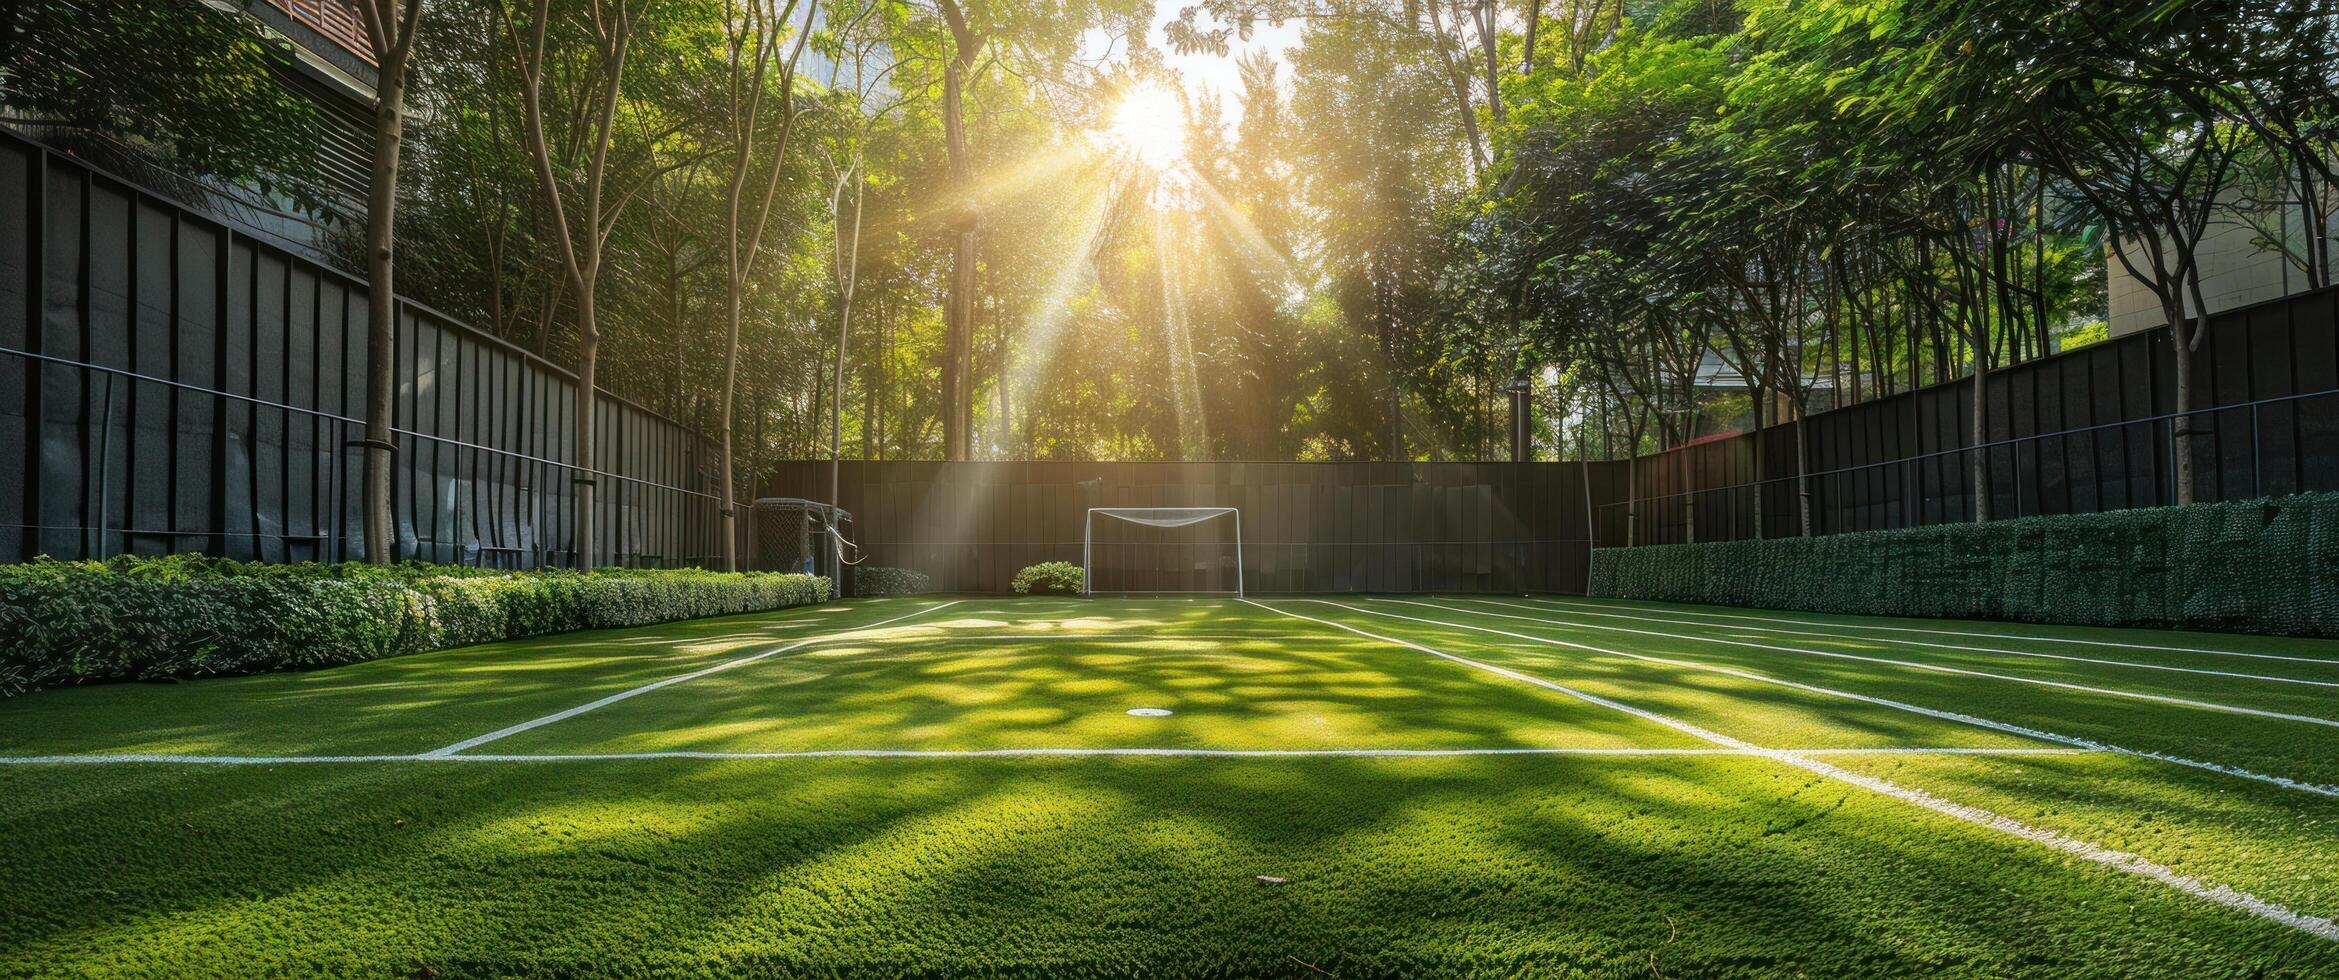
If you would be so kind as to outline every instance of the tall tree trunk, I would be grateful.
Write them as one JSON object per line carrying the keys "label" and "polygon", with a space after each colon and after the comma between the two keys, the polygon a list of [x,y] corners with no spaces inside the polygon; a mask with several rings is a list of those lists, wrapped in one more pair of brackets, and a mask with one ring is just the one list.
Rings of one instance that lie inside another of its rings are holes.
{"label": "tall tree trunk", "polygon": [[1426,6],[1433,28],[1433,42],[1436,47],[1453,95],[1458,118],[1465,134],[1473,176],[1483,175],[1488,166],[1488,153],[1469,95],[1468,68],[1455,60],[1454,48],[1460,44],[1459,38],[1449,38],[1439,6],[1444,0],[1430,0]]}
{"label": "tall tree trunk", "polygon": [[[739,571],[735,453],[735,405],[744,293],[778,191],[794,117],[793,78],[818,5],[807,11],[805,29],[798,31],[792,51],[779,66],[778,86],[782,105],[778,137],[760,199],[755,202],[746,239],[741,239],[741,219],[763,104],[765,75],[778,44],[766,39],[789,26],[793,19],[795,0],[787,0],[770,19],[760,3],[745,19],[745,39],[734,34],[730,44],[733,78],[734,157],[726,198],[725,237],[727,263],[724,379],[720,412],[721,459],[718,483],[722,566],[728,571]],[[752,43],[753,53],[743,104],[737,80],[739,48]]]}
{"label": "tall tree trunk", "polygon": [[1531,75],[1534,71],[1540,20],[1542,0],[1527,0],[1524,13],[1525,23],[1520,70],[1521,75]]}
{"label": "tall tree trunk", "polygon": [[[2168,317],[2173,364],[2175,414],[2172,420],[2173,468],[2177,504],[2190,504],[2197,500],[2197,476],[2194,455],[2194,438],[2204,433],[2195,429],[2192,411],[2195,401],[2193,356],[2202,344],[2209,327],[2208,307],[2202,290],[2198,262],[2192,250],[2192,243],[2180,243],[2182,293],[2171,291],[2178,299],[2163,308]],[[2183,296],[2191,296],[2195,317],[2186,318]]]}
{"label": "tall tree trunk", "polygon": [[1498,0],[1480,0],[1476,14],[1476,24],[1483,50],[1483,67],[1491,120],[1498,132],[1506,123],[1506,111],[1500,91],[1499,36],[1497,25],[1499,9]]}
{"label": "tall tree trunk", "polygon": [[[574,408],[576,424],[573,454],[578,463],[573,483],[576,493],[576,520],[574,535],[577,568],[588,571],[595,567],[598,554],[597,517],[597,485],[593,471],[595,436],[597,353],[600,340],[595,319],[595,305],[590,299],[580,298],[578,320],[580,331]],[[581,291],[586,298],[592,296],[592,286],[587,286]]]}
{"label": "tall tree trunk", "polygon": [[369,179],[366,248],[368,267],[367,397],[364,439],[365,461],[361,499],[365,560],[384,565],[396,559],[392,507],[392,474],[396,452],[393,401],[397,305],[395,291],[395,210],[402,144],[403,110],[409,60],[422,0],[369,0],[359,5],[377,67],[374,143]]}
{"label": "tall tree trunk", "polygon": [[945,346],[942,379],[945,460],[970,460],[973,389],[971,374],[972,317],[978,255],[976,235],[979,216],[967,146],[963,106],[966,77],[973,70],[985,38],[971,29],[957,0],[938,0],[938,6],[951,31],[955,53],[944,65],[943,119],[954,202],[950,222],[954,233],[951,284],[945,311]]}
{"label": "tall tree trunk", "polygon": [[2191,351],[2183,339],[2182,312],[2170,312],[2175,411],[2172,420],[2171,445],[2174,503],[2189,504],[2195,502],[2196,473],[2191,410],[2193,406],[2193,369]]}
{"label": "tall tree trunk", "polygon": [[1974,487],[1974,519],[1978,524],[1992,520],[1992,505],[1993,489],[1988,450],[1983,448],[1987,442],[1987,381],[1989,370],[1985,349],[1977,343],[1973,355],[1970,421],[1973,430],[1970,442],[1972,448],[1971,477]]}
{"label": "tall tree trunk", "polygon": [[[827,502],[833,506],[840,504],[841,434],[841,420],[850,318],[857,287],[858,265],[858,245],[861,232],[862,194],[865,185],[859,178],[856,170],[852,230],[849,246],[842,250],[845,263],[840,278],[839,314],[835,364],[836,388],[831,416],[829,483]],[[839,222],[838,235],[843,233]]]}
{"label": "tall tree trunk", "polygon": [[1753,478],[1751,489],[1752,525],[1755,539],[1761,540],[1767,537],[1764,507],[1764,484],[1768,427],[1765,420],[1768,408],[1766,403],[1768,391],[1760,386],[1751,386],[1754,402],[1752,437],[1754,461],[1752,466]]}
{"label": "tall tree trunk", "polygon": [[1801,536],[1810,537],[1814,532],[1813,499],[1808,460],[1808,421],[1802,398],[1798,398],[1792,410],[1792,423],[1795,427],[1796,445],[1796,473],[1798,502],[1799,530]]}
{"label": "tall tree trunk", "polygon": [[[736,395],[743,298],[743,279],[734,274],[727,289],[726,351],[718,431],[721,444],[717,492],[720,533],[720,561],[724,571],[740,571],[738,555],[739,543],[735,461],[736,441],[734,436]],[[730,232],[736,235],[736,216],[734,212]]]}
{"label": "tall tree trunk", "polygon": [[597,556],[594,433],[598,344],[596,288],[603,255],[605,181],[623,70],[631,38],[631,12],[620,3],[594,40],[604,76],[583,146],[587,154],[579,203],[583,215],[571,225],[545,128],[542,85],[550,17],[549,0],[536,0],[525,40],[508,20],[520,73],[519,86],[525,138],[566,285],[575,291],[575,314],[579,331],[572,480],[575,489],[574,558],[579,570],[593,569]]}

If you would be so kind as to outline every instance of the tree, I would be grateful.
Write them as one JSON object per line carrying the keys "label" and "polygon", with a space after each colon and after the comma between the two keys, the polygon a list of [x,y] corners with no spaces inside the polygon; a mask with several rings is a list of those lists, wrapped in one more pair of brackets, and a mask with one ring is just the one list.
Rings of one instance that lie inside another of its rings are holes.
{"label": "tree", "polygon": [[946,219],[953,233],[952,269],[945,316],[946,340],[942,377],[945,460],[971,459],[973,385],[970,375],[973,312],[976,287],[976,237],[979,218],[965,133],[964,90],[988,36],[971,25],[958,0],[936,0],[937,8],[948,27],[950,44],[943,75],[943,123],[949,158],[954,204]]}
{"label": "tree", "polygon": [[[780,190],[789,138],[797,114],[795,86],[796,69],[819,9],[817,0],[805,0],[802,26],[794,26],[797,0],[783,0],[775,11],[763,0],[725,0],[725,42],[727,147],[732,157],[724,203],[726,263],[726,335],[719,429],[722,446],[718,485],[721,513],[721,560],[727,570],[738,571],[737,495],[734,484],[735,408],[743,298]],[[768,147],[761,146],[766,98],[778,100],[778,132]],[[760,153],[766,160],[760,190],[752,190],[747,178]],[[742,238],[742,215],[748,222]]]}
{"label": "tree", "polygon": [[[602,340],[597,301],[606,248],[617,222],[646,184],[666,169],[685,165],[689,158],[652,166],[643,150],[673,135],[682,126],[669,119],[627,119],[620,128],[623,88],[642,25],[637,0],[577,0],[555,8],[552,0],[523,0],[520,10],[497,2],[517,72],[522,138],[543,204],[543,230],[567,289],[576,335],[575,422],[571,466],[575,491],[574,560],[579,569],[592,569],[597,547],[595,467],[598,351]],[[547,94],[564,98],[556,113],[548,112]],[[559,88],[552,88],[547,63],[557,63]]]}
{"label": "tree", "polygon": [[368,273],[366,459],[361,501],[366,558],[375,564],[388,564],[395,556],[391,495],[395,439],[393,405],[397,306],[395,288],[395,222],[408,69],[424,0],[362,0],[358,5],[377,70],[373,157],[369,175],[366,245]]}

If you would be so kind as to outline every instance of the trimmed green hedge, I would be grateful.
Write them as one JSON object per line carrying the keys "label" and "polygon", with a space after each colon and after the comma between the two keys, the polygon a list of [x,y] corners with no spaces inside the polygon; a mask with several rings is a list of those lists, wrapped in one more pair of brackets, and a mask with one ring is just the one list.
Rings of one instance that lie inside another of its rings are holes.
{"label": "trimmed green hedge", "polygon": [[1033,564],[1022,569],[1012,578],[1011,587],[1016,594],[1079,594],[1082,589],[1083,573],[1079,566],[1064,560]]}
{"label": "trimmed green hedge", "polygon": [[767,610],[823,601],[829,597],[828,579],[794,574],[724,574],[692,569],[510,572],[410,563],[393,566],[247,563],[195,554],[155,558],[118,557],[104,562],[42,560],[0,568],[0,694],[92,681],[177,678],[315,667],[518,637]]}
{"label": "trimmed green hedge", "polygon": [[1602,596],[1854,614],[2015,620],[2086,625],[2167,627],[2339,637],[2339,492],[2278,498],[1772,540],[1600,549],[1592,554],[1589,593]]}
{"label": "trimmed green hedge", "polygon": [[931,578],[924,573],[909,569],[877,566],[863,566],[855,569],[853,582],[857,595],[867,597],[916,595],[931,591]]}

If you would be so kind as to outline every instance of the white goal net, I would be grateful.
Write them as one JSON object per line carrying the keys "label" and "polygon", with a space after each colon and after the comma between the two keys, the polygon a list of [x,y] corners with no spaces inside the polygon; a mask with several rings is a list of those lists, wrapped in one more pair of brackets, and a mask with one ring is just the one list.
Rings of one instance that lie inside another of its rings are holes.
{"label": "white goal net", "polygon": [[1232,507],[1089,507],[1083,532],[1083,594],[1244,594],[1240,512]]}

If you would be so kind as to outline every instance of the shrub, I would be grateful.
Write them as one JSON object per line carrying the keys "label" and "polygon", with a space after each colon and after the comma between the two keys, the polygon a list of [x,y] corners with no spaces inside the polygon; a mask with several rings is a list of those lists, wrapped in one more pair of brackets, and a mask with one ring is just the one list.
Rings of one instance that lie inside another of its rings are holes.
{"label": "shrub", "polygon": [[1011,585],[1016,594],[1078,594],[1082,588],[1083,575],[1079,567],[1069,562],[1053,561],[1040,563],[1025,567],[1014,576]]}
{"label": "shrub", "polygon": [[924,573],[909,569],[873,566],[864,566],[856,569],[854,583],[860,596],[897,596],[921,594],[931,590],[931,578]]}
{"label": "shrub", "polygon": [[307,668],[546,633],[775,609],[827,600],[829,580],[795,574],[725,574],[693,569],[511,572],[455,566],[327,564],[267,565],[192,554],[149,558],[119,556],[102,562],[41,560],[0,568],[0,695],[60,684],[110,680],[177,678]]}
{"label": "shrub", "polygon": [[1759,541],[1601,549],[1593,552],[1589,591],[1592,595],[1854,614],[2003,619],[2083,625],[2172,627],[2339,637],[2339,493],[2315,493],[2270,500],[2227,502]]}

